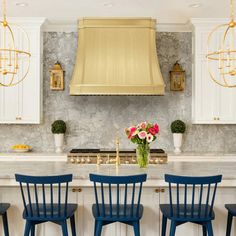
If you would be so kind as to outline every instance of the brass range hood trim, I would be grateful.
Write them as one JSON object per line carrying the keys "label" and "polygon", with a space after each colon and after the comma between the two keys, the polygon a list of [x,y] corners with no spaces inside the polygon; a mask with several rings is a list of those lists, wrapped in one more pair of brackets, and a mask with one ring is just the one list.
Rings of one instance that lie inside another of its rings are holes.
{"label": "brass range hood trim", "polygon": [[79,35],[77,57],[72,78],[70,85],[70,95],[164,95],[165,91],[165,85],[162,77],[156,52],[156,20],[149,18],[84,18],[78,22]]}
{"label": "brass range hood trim", "polygon": [[[118,86],[106,85],[76,85],[72,87],[71,86],[70,93],[74,95],[117,95],[115,96],[122,95],[127,95],[131,96],[142,95],[152,95],[154,96],[158,94],[163,94],[164,96],[165,90],[163,86],[148,86],[144,85],[134,86],[128,86],[122,85]],[[92,88],[92,93],[91,91]]]}

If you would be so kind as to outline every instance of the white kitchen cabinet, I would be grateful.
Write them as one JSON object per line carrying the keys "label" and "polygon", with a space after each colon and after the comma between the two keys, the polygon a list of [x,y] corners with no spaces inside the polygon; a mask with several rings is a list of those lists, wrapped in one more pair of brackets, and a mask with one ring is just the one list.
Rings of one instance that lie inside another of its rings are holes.
{"label": "white kitchen cabinet", "polygon": [[[156,236],[162,235],[161,234],[162,215],[160,211],[159,204],[164,204],[169,202],[168,188],[143,187],[142,201],[141,201],[144,206],[144,214],[141,223],[141,235]],[[75,189],[81,189],[81,192],[72,192],[73,187],[69,189],[69,202],[74,203],[78,203],[78,209],[76,213],[76,225],[77,235],[84,236],[91,236],[94,232],[94,219],[92,215],[91,208],[95,200],[93,187],[88,186],[81,188],[76,187]],[[11,203],[11,207],[8,212],[10,234],[16,236],[22,236],[24,230],[25,222],[22,217],[23,205],[19,187],[0,187],[0,202],[7,202]],[[236,203],[236,191],[235,187],[219,187],[217,190],[214,209],[216,214],[216,217],[213,223],[214,236],[220,236],[225,235],[227,216],[227,211],[224,206],[227,203]],[[132,227],[124,224],[117,223],[115,224],[111,224],[103,227],[103,236],[132,236],[134,235]],[[176,236],[181,236],[185,235],[192,236],[202,236],[202,230],[200,226],[191,223],[187,223],[177,227]],[[43,224],[37,225],[36,230],[38,236],[61,235],[61,227],[52,223],[45,223]],[[234,220],[231,236],[236,236],[236,220]],[[3,235],[3,230],[2,223],[0,220],[0,235]],[[169,235],[170,221],[167,222],[167,235]],[[68,231],[71,232],[69,220],[68,222]],[[56,196],[57,191],[56,189],[54,195]],[[191,192],[188,198],[191,199]]]}
{"label": "white kitchen cabinet", "polygon": [[[45,19],[39,18],[26,18],[22,19],[14,18],[8,22],[18,22],[25,30],[29,36],[31,57],[30,58],[30,65],[29,72],[24,80],[19,84],[15,86],[11,87],[0,87],[0,123],[19,124],[38,124],[41,122],[42,106],[42,57],[43,47],[41,27]],[[20,31],[14,31],[14,35],[17,40],[18,45],[23,45],[22,36]],[[25,67],[24,61],[20,66]]]}
{"label": "white kitchen cabinet", "polygon": [[[236,107],[234,103],[236,99],[236,88],[225,88],[218,85],[211,79],[208,71],[207,64],[206,56],[207,52],[207,44],[208,36],[214,27],[220,24],[224,23],[228,21],[227,19],[217,20],[211,19],[207,20],[199,19],[192,19],[193,29],[193,78],[192,111],[192,120],[194,124],[236,124]],[[214,42],[217,46],[218,39],[219,41],[222,36],[220,32]],[[217,68],[212,70],[218,70]]]}

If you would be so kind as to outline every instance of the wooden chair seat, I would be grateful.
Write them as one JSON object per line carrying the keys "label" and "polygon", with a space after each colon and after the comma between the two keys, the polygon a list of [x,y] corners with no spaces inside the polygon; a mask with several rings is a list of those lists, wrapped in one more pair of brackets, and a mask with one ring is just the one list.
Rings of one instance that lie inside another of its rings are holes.
{"label": "wooden chair seat", "polygon": [[0,203],[0,215],[1,215],[5,214],[8,209],[10,208],[10,204],[8,203]]}
{"label": "wooden chair seat", "polygon": [[[161,211],[163,214],[163,215],[169,219],[174,219],[178,221],[184,222],[188,222],[203,221],[201,222],[207,221],[214,220],[215,216],[215,214],[213,210],[211,212],[211,208],[210,205],[207,206],[204,204],[201,205],[197,204],[194,205],[194,209],[192,211],[192,205],[190,204],[185,204],[187,205],[181,204],[180,203],[178,207],[177,203],[172,205],[173,209],[173,216],[171,213],[171,206],[168,204],[161,204],[160,207]],[[207,213],[206,211],[207,208]],[[179,210],[178,208],[179,206]]]}
{"label": "wooden chair seat", "polygon": [[[69,218],[74,214],[77,209],[77,204],[67,204],[67,206],[64,204],[52,204],[54,205],[48,204],[38,204],[38,207],[37,204],[27,204],[26,209],[24,209],[23,214],[23,218],[27,220],[28,219],[32,220],[33,219],[39,221],[52,221],[65,220]],[[31,212],[31,206],[32,208],[32,217],[31,215],[27,215],[27,212]],[[52,209],[53,207],[53,211]],[[65,215],[64,213],[65,211]]]}
{"label": "wooden chair seat", "polygon": [[[98,219],[103,220],[114,221],[112,222],[121,221],[132,221],[139,220],[142,218],[143,212],[143,206],[144,205],[140,204],[139,209],[137,204],[134,204],[133,209],[131,204],[127,204],[126,207],[124,204],[120,204],[118,209],[116,204],[113,204],[111,209],[109,204],[106,204],[104,205],[105,209],[105,214],[104,216],[99,214],[98,213],[96,204],[93,204],[92,208],[93,216]],[[99,212],[102,212],[103,207],[102,204],[98,204],[99,208]],[[138,210],[138,214],[136,214],[137,210]],[[117,213],[118,211],[118,215]]]}
{"label": "wooden chair seat", "polygon": [[226,204],[225,206],[228,211],[229,211],[232,216],[236,216],[236,204]]}

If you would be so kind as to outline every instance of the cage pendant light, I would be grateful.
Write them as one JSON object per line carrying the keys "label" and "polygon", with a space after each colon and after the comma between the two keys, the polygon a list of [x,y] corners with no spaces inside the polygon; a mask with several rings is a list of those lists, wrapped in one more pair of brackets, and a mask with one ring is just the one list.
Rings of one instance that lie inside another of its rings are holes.
{"label": "cage pendant light", "polygon": [[[18,84],[25,79],[29,71],[31,54],[30,53],[30,45],[29,38],[25,30],[16,24],[9,24],[7,20],[6,13],[6,0],[3,0],[3,19],[0,23],[0,86],[10,87]],[[15,37],[14,33],[17,33],[17,37]]]}
{"label": "cage pendant light", "polygon": [[207,59],[208,69],[211,79],[219,85],[225,87],[231,88],[236,86],[236,27],[236,23],[234,17],[234,0],[230,0],[231,17],[229,23],[223,24],[218,26],[213,29],[208,38],[207,49],[207,56],[206,54]]}

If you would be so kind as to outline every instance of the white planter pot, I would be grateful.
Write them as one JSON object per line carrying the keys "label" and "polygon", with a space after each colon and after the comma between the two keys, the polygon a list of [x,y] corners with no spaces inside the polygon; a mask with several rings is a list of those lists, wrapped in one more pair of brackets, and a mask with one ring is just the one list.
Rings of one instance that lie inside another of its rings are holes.
{"label": "white planter pot", "polygon": [[55,149],[56,153],[62,153],[64,144],[64,134],[54,134]]}
{"label": "white planter pot", "polygon": [[174,150],[175,153],[181,153],[182,140],[183,134],[181,133],[173,133],[173,140],[175,149]]}

